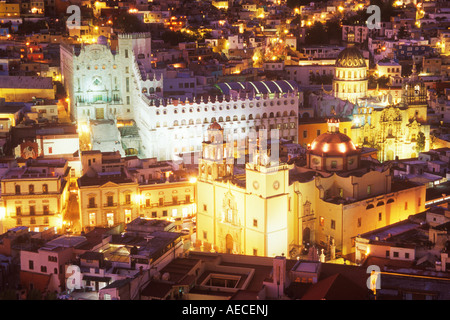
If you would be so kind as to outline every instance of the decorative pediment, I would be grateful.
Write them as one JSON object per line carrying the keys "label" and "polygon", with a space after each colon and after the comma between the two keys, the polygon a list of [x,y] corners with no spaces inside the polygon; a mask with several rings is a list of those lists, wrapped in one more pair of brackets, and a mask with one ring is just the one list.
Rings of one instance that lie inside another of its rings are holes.
{"label": "decorative pediment", "polygon": [[110,181],[100,186],[100,188],[115,188],[119,187],[119,185],[113,182],[110,182]]}

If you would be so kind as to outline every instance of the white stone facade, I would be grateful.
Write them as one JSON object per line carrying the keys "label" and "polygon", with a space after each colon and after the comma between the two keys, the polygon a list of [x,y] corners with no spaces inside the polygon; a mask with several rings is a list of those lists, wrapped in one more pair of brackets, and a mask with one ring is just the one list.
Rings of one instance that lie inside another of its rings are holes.
{"label": "white stone facade", "polygon": [[226,95],[219,97],[211,97],[194,102],[163,99],[163,78],[161,74],[155,74],[151,67],[151,39],[149,34],[119,35],[117,51],[113,52],[105,40],[81,48],[78,55],[65,48],[61,49],[63,79],[70,96],[72,114],[78,121],[79,125],[95,120],[134,120],[138,129],[142,145],[139,155],[144,158],[157,157],[159,161],[177,159],[179,154],[196,151],[200,151],[204,135],[208,126],[216,121],[236,139],[246,138],[247,131],[263,129],[280,129],[280,138],[287,138],[297,142],[297,121],[300,93],[295,89],[272,91],[242,94],[239,98]]}

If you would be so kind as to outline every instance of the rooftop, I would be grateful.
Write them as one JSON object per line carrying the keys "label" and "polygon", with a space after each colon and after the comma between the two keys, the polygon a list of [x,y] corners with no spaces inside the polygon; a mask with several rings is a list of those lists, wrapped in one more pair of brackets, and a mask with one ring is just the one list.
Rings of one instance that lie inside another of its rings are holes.
{"label": "rooftop", "polygon": [[0,88],[7,88],[30,89],[53,89],[53,83],[51,77],[46,77],[24,76],[0,76]]}

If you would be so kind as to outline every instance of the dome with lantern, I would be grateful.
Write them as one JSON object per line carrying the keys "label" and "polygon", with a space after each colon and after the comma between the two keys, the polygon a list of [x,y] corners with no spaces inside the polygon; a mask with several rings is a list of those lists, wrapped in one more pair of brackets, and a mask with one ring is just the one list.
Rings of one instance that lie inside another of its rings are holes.
{"label": "dome with lantern", "polygon": [[336,67],[349,68],[363,68],[367,67],[366,64],[364,56],[358,48],[353,46],[354,47],[349,47],[341,51],[338,56],[336,60],[335,65]]}
{"label": "dome with lantern", "polygon": [[360,162],[361,151],[346,134],[339,132],[339,120],[335,119],[328,119],[328,131],[320,135],[309,145],[306,152],[307,158],[307,167],[311,169],[322,171],[346,171],[359,168]]}

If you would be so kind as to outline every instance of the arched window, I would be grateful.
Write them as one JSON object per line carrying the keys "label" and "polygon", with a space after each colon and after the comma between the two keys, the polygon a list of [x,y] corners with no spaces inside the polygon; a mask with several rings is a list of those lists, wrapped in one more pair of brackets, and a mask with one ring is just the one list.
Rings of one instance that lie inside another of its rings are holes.
{"label": "arched window", "polygon": [[369,204],[366,208],[366,210],[374,208],[374,205],[373,204]]}
{"label": "arched window", "polygon": [[386,204],[389,204],[394,202],[394,199],[391,198],[387,200]]}
{"label": "arched window", "polygon": [[241,117],[241,121],[245,121],[246,119],[245,115],[242,115]]}
{"label": "arched window", "polygon": [[178,126],[178,124],[179,124],[177,120],[176,119],[173,123],[173,126]]}
{"label": "arched window", "polygon": [[377,204],[377,207],[380,206],[384,205],[384,202],[383,201],[379,201]]}

